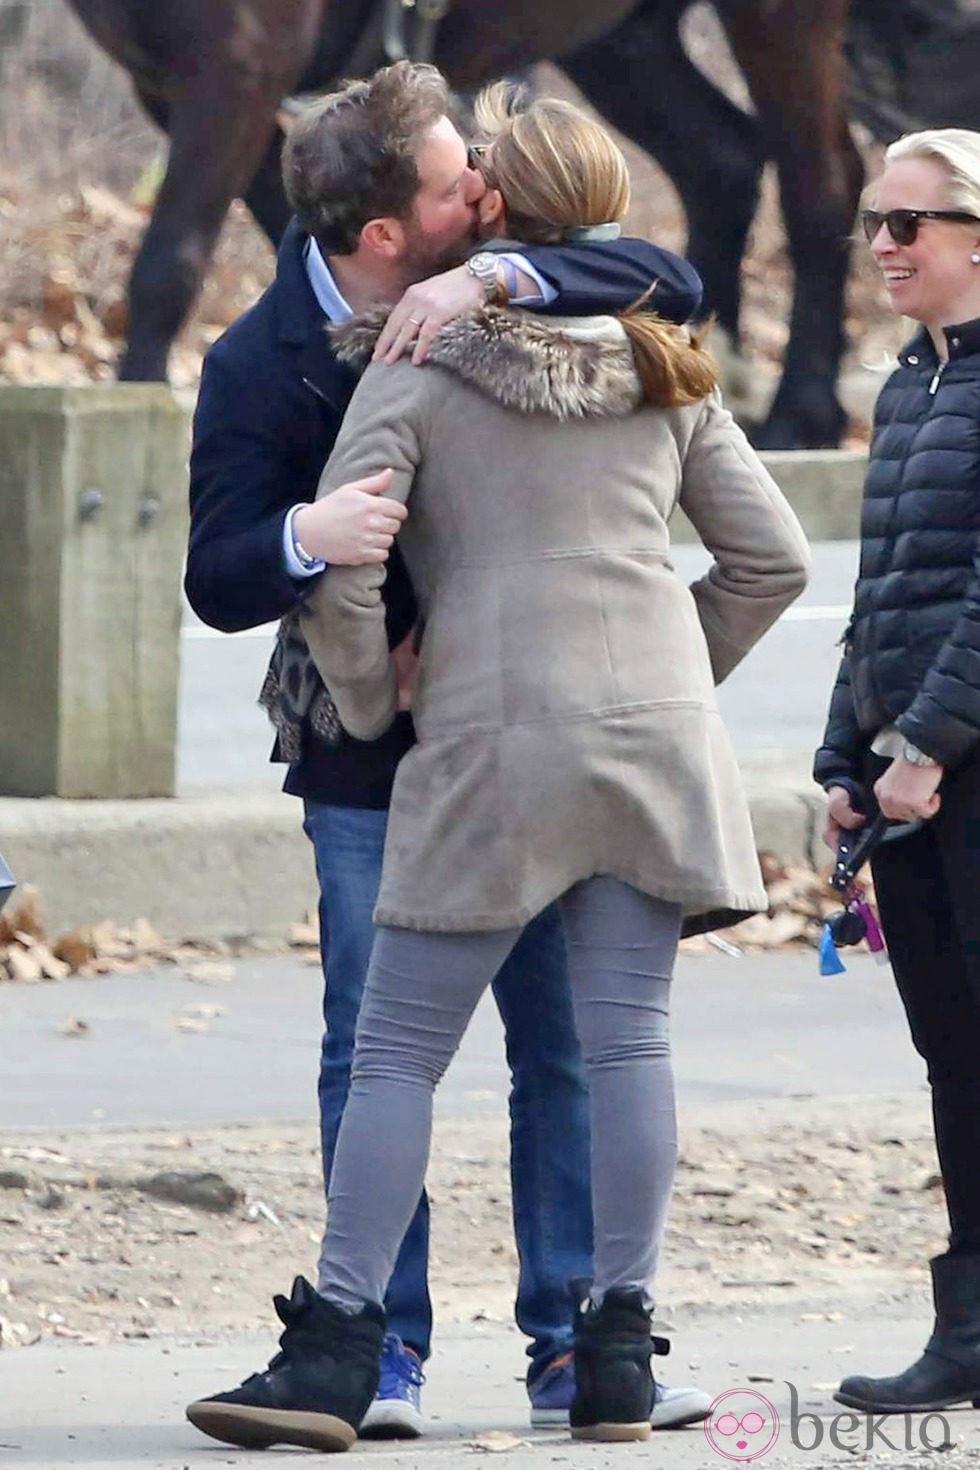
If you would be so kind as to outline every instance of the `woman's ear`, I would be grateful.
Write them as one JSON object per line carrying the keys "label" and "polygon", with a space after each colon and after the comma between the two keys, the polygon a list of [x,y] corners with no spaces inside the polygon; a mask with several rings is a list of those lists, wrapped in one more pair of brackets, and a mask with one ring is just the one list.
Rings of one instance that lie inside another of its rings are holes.
{"label": "woman's ear", "polygon": [[498,230],[504,218],[504,205],[502,196],[499,190],[488,187],[477,203],[479,226],[482,233],[487,234],[491,231]]}

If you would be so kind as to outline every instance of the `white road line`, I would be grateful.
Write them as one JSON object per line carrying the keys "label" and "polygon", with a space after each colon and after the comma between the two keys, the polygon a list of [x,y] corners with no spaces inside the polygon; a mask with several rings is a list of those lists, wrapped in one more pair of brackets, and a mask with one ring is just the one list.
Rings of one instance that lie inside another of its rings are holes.
{"label": "white road line", "polygon": [[233,633],[224,633],[219,630],[196,624],[183,627],[181,631],[182,637],[190,641],[197,641],[228,638],[239,639],[274,638],[278,624],[271,623],[262,626]]}
{"label": "white road line", "polygon": [[[790,607],[782,616],[781,621],[792,622],[846,621],[851,614],[851,604],[841,605],[806,605]],[[228,638],[243,639],[270,639],[275,636],[277,624],[271,623],[262,626],[230,634],[202,625],[189,625],[182,628],[182,637],[190,641],[199,641]]]}
{"label": "white road line", "polygon": [[794,606],[788,609],[782,616],[782,620],[799,622],[841,620],[846,622],[852,612],[852,604],[844,605],[810,605]]}

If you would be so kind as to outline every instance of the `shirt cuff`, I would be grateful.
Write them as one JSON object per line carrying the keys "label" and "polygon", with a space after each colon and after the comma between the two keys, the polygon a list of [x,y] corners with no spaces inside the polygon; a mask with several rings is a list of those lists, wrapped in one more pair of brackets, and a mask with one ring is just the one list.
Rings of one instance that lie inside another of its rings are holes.
{"label": "shirt cuff", "polygon": [[502,252],[499,258],[508,262],[516,269],[532,279],[539,289],[536,294],[529,293],[511,301],[510,305],[529,306],[551,305],[558,298],[559,293],[554,286],[547,282],[525,256],[519,253],[509,252]]}
{"label": "shirt cuff", "polygon": [[301,508],[303,503],[299,503],[291,508],[286,515],[283,527],[283,558],[286,571],[292,578],[305,579],[318,575],[326,569],[327,563],[318,558],[311,564],[305,564],[299,558],[296,551],[293,530],[293,522],[296,512]]}

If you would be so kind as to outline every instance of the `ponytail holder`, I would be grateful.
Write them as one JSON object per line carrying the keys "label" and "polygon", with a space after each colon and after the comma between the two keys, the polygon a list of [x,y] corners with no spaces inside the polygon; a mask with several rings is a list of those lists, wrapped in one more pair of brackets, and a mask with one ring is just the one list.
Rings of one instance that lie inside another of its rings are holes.
{"label": "ponytail holder", "polygon": [[584,243],[614,240],[620,237],[622,230],[619,222],[612,221],[591,225],[575,226],[565,229],[562,233],[561,239],[568,243]]}

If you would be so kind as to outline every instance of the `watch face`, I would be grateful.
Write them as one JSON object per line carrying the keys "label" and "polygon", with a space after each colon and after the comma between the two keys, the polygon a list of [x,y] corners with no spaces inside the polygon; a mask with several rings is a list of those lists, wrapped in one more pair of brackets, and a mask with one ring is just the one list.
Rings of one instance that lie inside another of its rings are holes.
{"label": "watch face", "polygon": [[497,265],[497,257],[490,251],[481,251],[472,256],[468,263],[472,272],[477,275],[483,275],[491,272],[496,273]]}

